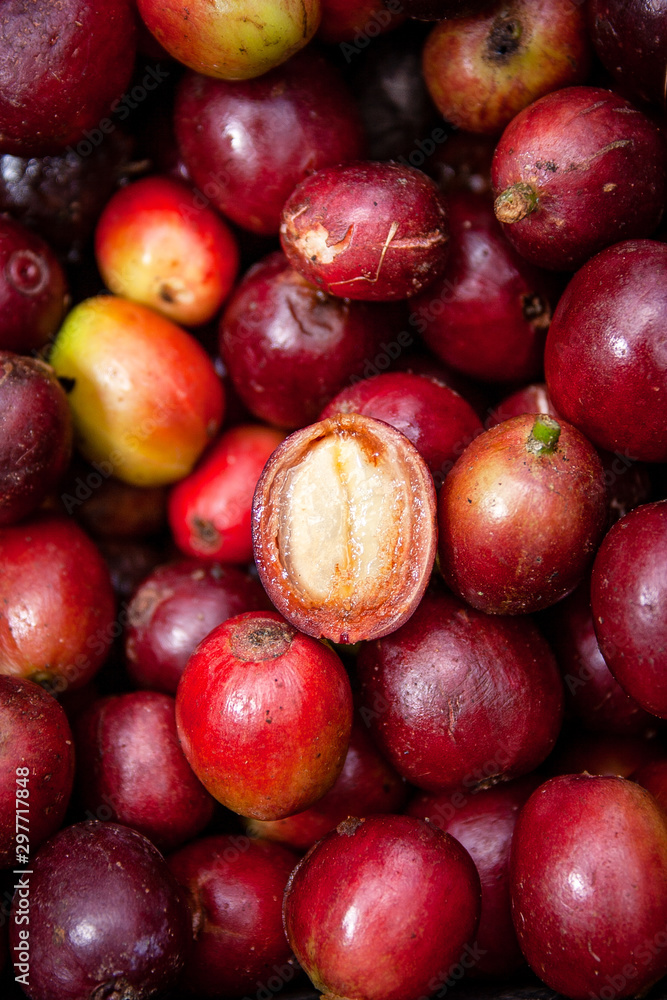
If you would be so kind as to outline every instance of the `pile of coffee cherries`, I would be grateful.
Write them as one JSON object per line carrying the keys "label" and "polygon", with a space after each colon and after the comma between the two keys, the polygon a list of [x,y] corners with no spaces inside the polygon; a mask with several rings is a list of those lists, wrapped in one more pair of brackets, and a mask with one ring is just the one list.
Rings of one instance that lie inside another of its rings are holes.
{"label": "pile of coffee cherries", "polygon": [[492,995],[527,983],[578,1000],[642,997],[667,974],[667,286],[666,0],[189,0],[4,0],[0,17],[0,996],[9,1000],[269,1000],[317,991],[330,1000],[439,1000],[455,988]]}

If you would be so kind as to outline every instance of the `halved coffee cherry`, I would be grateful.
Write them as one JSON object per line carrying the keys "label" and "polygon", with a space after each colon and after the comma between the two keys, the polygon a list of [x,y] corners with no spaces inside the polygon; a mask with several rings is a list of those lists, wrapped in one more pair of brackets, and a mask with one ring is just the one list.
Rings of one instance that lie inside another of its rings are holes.
{"label": "halved coffee cherry", "polygon": [[253,547],[260,578],[272,602],[285,618],[306,634],[349,644],[386,635],[404,623],[416,608],[428,582],[434,560],[436,543],[435,488],[428,467],[408,438],[382,421],[352,413],[337,415],[298,430],[285,439],[270,458],[257,485],[253,505]]}

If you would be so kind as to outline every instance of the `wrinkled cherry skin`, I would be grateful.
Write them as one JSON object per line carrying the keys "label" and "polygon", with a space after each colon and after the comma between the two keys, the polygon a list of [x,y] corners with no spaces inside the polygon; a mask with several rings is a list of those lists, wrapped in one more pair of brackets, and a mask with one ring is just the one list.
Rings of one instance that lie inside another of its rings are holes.
{"label": "wrinkled cherry skin", "polygon": [[225,431],[211,446],[193,472],[173,488],[168,501],[168,518],[173,536],[180,550],[188,556],[234,563],[248,563],[252,557],[251,511],[254,490],[266,463],[285,435],[276,429],[260,425],[243,424]]}
{"label": "wrinkled cherry skin", "polygon": [[576,590],[552,607],[548,613],[548,635],[563,675],[567,706],[576,719],[590,732],[623,735],[638,735],[655,725],[657,719],[642,708],[634,699],[629,697],[609,670],[596,637],[590,603],[589,583],[586,579]]}
{"label": "wrinkled cherry skin", "polygon": [[38,235],[12,219],[0,216],[0,349],[26,354],[42,347],[57,330],[64,315],[69,299],[67,279],[62,267],[50,246]]}
{"label": "wrinkled cherry skin", "polygon": [[296,185],[311,171],[364,156],[364,137],[358,111],[339,71],[321,54],[308,49],[268,73],[252,80],[228,82],[189,72],[180,84],[175,107],[175,129],[180,151],[193,182],[225,216],[252,232],[263,234],[278,233],[282,207]]}
{"label": "wrinkled cherry skin", "polygon": [[[76,1000],[87,998],[124,996],[136,1000],[150,1000],[175,986],[192,944],[191,918],[185,894],[174,878],[159,852],[144,835],[120,824],[86,821],[65,828],[43,845],[31,865],[32,874],[27,876],[29,897],[30,1000]],[[24,923],[20,923],[21,905],[18,894],[14,899],[10,929],[10,946],[18,947]]]}
{"label": "wrinkled cherry skin", "polygon": [[288,199],[283,209],[280,233],[282,247],[292,265],[308,280],[323,290],[339,296],[365,300],[392,301],[404,299],[422,290],[443,272],[447,261],[449,232],[446,202],[434,182],[419,170],[395,163],[367,161],[330,167],[319,170],[299,184]]}
{"label": "wrinkled cherry skin", "polygon": [[383,344],[394,342],[401,333],[401,314],[390,304],[357,302],[328,295],[309,283],[288,262],[282,253],[276,252],[258,262],[247,271],[226,307],[219,327],[220,351],[235,390],[250,412],[259,419],[287,429],[295,429],[314,422],[325,404],[354,377],[360,377],[367,366],[383,351]]}
{"label": "wrinkled cherry skin", "polygon": [[472,441],[447,477],[439,495],[438,511],[440,568],[446,583],[472,606],[491,614],[519,614],[537,611],[554,603],[573,589],[585,575],[605,527],[606,495],[602,466],[595,450],[579,430],[559,420],[560,436],[552,453],[540,454],[531,451],[532,430],[538,417],[527,413],[494,426]]}
{"label": "wrinkled cherry skin", "polygon": [[190,656],[200,641],[215,627],[231,617],[244,612],[272,608],[269,600],[257,579],[238,567],[193,559],[183,559],[159,566],[144,579],[134,593],[127,609],[128,615],[124,645],[128,674],[137,686],[175,694],[180,678]]}
{"label": "wrinkled cherry skin", "polygon": [[622,86],[641,99],[651,102],[664,110],[666,98],[665,87],[664,53],[667,42],[667,2],[663,0],[653,0],[649,3],[640,0],[589,0],[586,9],[590,34],[596,53],[605,67]]}
{"label": "wrinkled cherry skin", "polygon": [[130,79],[134,64],[136,41],[135,14],[130,0],[65,0],[59,4],[4,0],[0,22],[0,78],[4,82],[0,91],[0,152],[18,155],[36,156],[57,152],[78,139],[85,129],[97,128],[111,111],[112,102],[121,96]]}
{"label": "wrinkled cherry skin", "polygon": [[482,892],[481,915],[476,940],[482,956],[472,971],[473,975],[505,976],[522,967],[525,961],[518,944],[511,917],[509,874],[510,848],[518,814],[528,798],[542,781],[537,775],[532,774],[512,782],[485,789],[474,789],[468,798],[466,792],[431,794],[423,792],[411,801],[407,813],[431,822],[457,839],[471,855],[480,876]]}
{"label": "wrinkled cherry skin", "polygon": [[[666,167],[664,138],[658,128],[647,116],[614,92],[593,87],[567,87],[544,96],[517,114],[504,131],[493,155],[492,174],[497,216],[505,221],[503,228],[507,238],[522,256],[540,266],[555,270],[575,270],[603,248],[620,240],[649,237],[660,222],[665,202]],[[528,186],[537,200],[534,210],[510,223],[505,213],[499,210],[500,195],[516,183]]]}
{"label": "wrinkled cherry skin", "polygon": [[256,836],[283,843],[298,850],[307,850],[349,816],[363,816],[379,813],[401,813],[407,798],[408,786],[379,752],[369,735],[367,726],[355,717],[345,764],[334,785],[320,800],[307,810],[279,820],[272,821],[248,820],[245,825],[250,836]]}
{"label": "wrinkled cherry skin", "polygon": [[653,240],[627,240],[603,250],[579,270],[569,282],[559,302],[546,340],[545,371],[549,393],[558,411],[600,447],[623,454],[630,459],[654,462],[667,462],[667,366],[665,362],[664,331],[667,320],[667,245]]}
{"label": "wrinkled cherry skin", "polygon": [[66,394],[51,368],[40,360],[0,350],[0,525],[15,523],[30,514],[58,484],[70,461],[72,449],[72,421]]}
{"label": "wrinkled cherry skin", "polygon": [[371,1000],[412,1000],[433,993],[445,980],[451,967],[466,955],[480,916],[480,880],[469,854],[455,839],[415,817],[390,815],[347,819],[314,846],[292,873],[284,898],[284,922],[287,935],[297,958],[318,991],[329,997]]}
{"label": "wrinkled cherry skin", "polygon": [[115,603],[108,569],[97,547],[73,521],[57,515],[40,514],[21,524],[0,529],[0,672],[36,680],[56,692],[83,686],[98,670],[107,656],[114,635]]}
{"label": "wrinkled cherry skin", "polygon": [[282,923],[282,899],[289,876],[299,860],[299,855],[280,845],[233,835],[216,835],[196,840],[169,856],[168,865],[173,875],[189,894],[192,913],[194,945],[182,978],[189,992],[201,997],[239,997],[256,992],[257,983],[277,974],[287,983],[298,974]]}
{"label": "wrinkled cherry skin", "polygon": [[393,634],[362,646],[358,658],[362,715],[380,749],[397,771],[419,788],[433,792],[516,778],[536,768],[552,749],[561,727],[563,698],[562,684],[552,651],[531,620],[489,616],[470,608],[443,590],[428,591],[412,618]]}
{"label": "wrinkled cherry skin", "polygon": [[623,689],[646,710],[662,718],[667,718],[667,499],[637,507],[614,525],[605,537],[595,558],[591,580],[591,604],[595,630],[607,665]]}
{"label": "wrinkled cherry skin", "polygon": [[162,851],[173,849],[201,832],[213,816],[214,802],[191,770],[180,747],[176,730],[174,699],[159,692],[139,691],[99,699],[77,717],[74,727],[78,762],[77,791],[80,803],[89,817],[106,821],[110,819],[135,829],[144,834]]}
{"label": "wrinkled cherry skin", "polygon": [[[17,855],[16,835],[20,832],[26,833],[31,853],[48,837],[55,833],[61,825],[70,797],[74,775],[74,742],[65,712],[55,699],[36,684],[22,678],[0,675],[0,731],[2,735],[0,746],[0,868],[15,868],[21,863]],[[20,801],[16,794],[18,788],[27,789],[27,795],[21,790],[22,806],[26,811],[22,816],[24,831],[18,825],[16,804]],[[20,852],[26,861],[24,847],[19,847]],[[26,778],[17,783],[17,778]]]}
{"label": "wrinkled cherry skin", "polygon": [[513,916],[520,944],[532,970],[554,990],[576,1000],[587,1000],[612,984],[617,998],[640,995],[667,972],[667,953],[663,944],[667,919],[667,819],[651,795],[636,784],[616,776],[567,775],[551,779],[535,791],[522,810],[515,829],[511,854],[511,888]]}
{"label": "wrinkled cherry skin", "polygon": [[310,807],[333,785],[343,766],[349,743],[352,721],[352,692],[342,661],[330,647],[297,631],[275,612],[258,611],[239,615],[216,628],[201,642],[187,664],[177,691],[176,717],[179,737],[188,761],[206,788],[223,804],[240,815],[261,819],[278,819]]}
{"label": "wrinkled cherry skin", "polygon": [[448,365],[477,379],[494,382],[532,379],[541,373],[544,342],[557,290],[551,276],[524,260],[505,239],[487,196],[459,190],[449,198],[451,239],[449,263],[443,276],[424,292],[410,301],[413,325],[432,351]]}
{"label": "wrinkled cherry skin", "polygon": [[335,396],[320,414],[320,421],[339,413],[357,412],[384,421],[403,433],[413,443],[428,465],[437,487],[441,485],[445,476],[463,450],[482,429],[481,422],[472,407],[452,389],[425,376],[406,372],[393,372],[358,381]]}

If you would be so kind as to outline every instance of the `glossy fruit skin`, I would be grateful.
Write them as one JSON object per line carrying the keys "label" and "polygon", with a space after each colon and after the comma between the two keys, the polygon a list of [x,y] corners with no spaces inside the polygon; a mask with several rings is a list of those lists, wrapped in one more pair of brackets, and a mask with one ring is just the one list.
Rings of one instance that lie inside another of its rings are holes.
{"label": "glossy fruit skin", "polygon": [[561,419],[560,436],[552,453],[541,454],[531,451],[531,433],[538,417],[528,413],[492,427],[470,444],[447,477],[439,495],[438,508],[440,570],[447,584],[473,607],[492,614],[519,614],[533,612],[555,603],[577,586],[588,568],[604,530],[606,515],[606,493],[601,463],[595,449],[581,433]]}
{"label": "glossy fruit skin", "polygon": [[631,93],[664,109],[666,96],[665,92],[663,55],[667,37],[667,3],[663,0],[654,0],[650,3],[638,0],[590,0],[586,8],[590,36],[597,54],[604,66],[622,86],[629,89]]}
{"label": "glossy fruit skin", "polygon": [[230,4],[223,0],[192,0],[187,8],[175,0],[137,0],[138,10],[147,27],[171,56],[192,69],[212,77],[228,80],[243,80],[261,75],[290,58],[310,41],[318,26],[321,16],[320,0],[244,0]]}
{"label": "glossy fruit skin", "polygon": [[298,185],[284,205],[280,230],[281,244],[291,264],[309,281],[330,294],[362,300],[394,301],[413,296],[443,272],[447,260],[449,235],[446,204],[435,183],[419,170],[394,163],[380,163],[368,161],[330,167],[317,171]]}
{"label": "glossy fruit skin", "polygon": [[[565,88],[544,96],[520,112],[504,130],[493,157],[492,178],[497,218],[504,220],[503,229],[507,238],[522,256],[543,268],[574,271],[602,249],[621,240],[648,237],[657,228],[664,210],[666,178],[664,140],[660,130],[642,112],[611,91],[586,86]],[[516,184],[528,186],[530,200],[510,223],[511,213],[500,207],[501,199]],[[534,210],[522,213],[534,203]]]}
{"label": "glossy fruit skin", "polygon": [[251,413],[260,420],[292,430],[316,421],[325,404],[354,377],[359,378],[370,363],[403,333],[396,307],[388,304],[356,302],[328,295],[307,282],[288,262],[283,253],[275,252],[252,266],[246,273],[226,306],[219,327],[220,352],[235,390]]}
{"label": "glossy fruit skin", "polygon": [[195,840],[170,856],[167,862],[172,874],[189,893],[195,942],[183,976],[189,992],[201,997],[242,996],[256,991],[257,983],[277,974],[287,983],[298,974],[282,925],[282,897],[289,877],[300,856],[280,845],[236,835],[216,835]]}
{"label": "glossy fruit skin", "polygon": [[0,92],[0,152],[23,156],[36,156],[57,152],[79,139],[86,129],[97,129],[103,119],[113,125],[109,117],[113,101],[121,96],[130,79],[134,63],[136,31],[133,8],[129,0],[70,0],[57,4],[45,2],[27,3],[22,0],[4,2],[0,27],[0,76],[3,82]]}
{"label": "glossy fruit skin", "polygon": [[482,892],[481,914],[475,943],[483,955],[472,971],[472,975],[507,976],[526,964],[516,938],[511,915],[509,875],[510,848],[518,814],[530,795],[542,781],[535,773],[515,781],[473,790],[469,798],[460,791],[450,794],[421,793],[410,802],[407,813],[429,821],[456,838],[471,855],[480,876]]}
{"label": "glossy fruit skin", "polygon": [[451,238],[449,263],[443,276],[410,302],[411,323],[432,351],[448,365],[476,379],[494,382],[531,379],[541,374],[544,342],[556,296],[556,289],[551,277],[522,258],[507,241],[486,195],[461,191],[450,195],[449,204]]}
{"label": "glossy fruit skin", "polygon": [[214,443],[193,472],[174,487],[169,497],[168,516],[173,536],[180,550],[186,555],[202,559],[212,559],[232,563],[248,563],[252,558],[251,511],[254,491],[266,462],[285,437],[282,431],[262,425],[243,424],[226,430]]}
{"label": "glossy fruit skin", "polygon": [[32,679],[57,692],[83,686],[99,669],[107,655],[114,635],[115,603],[108,570],[96,546],[71,519],[42,513],[21,524],[0,529],[0,669],[2,673]]}
{"label": "glossy fruit skin", "polygon": [[662,718],[667,717],[667,685],[665,681],[667,662],[667,499],[637,507],[614,525],[605,537],[595,558],[591,580],[591,604],[595,630],[607,665],[623,689],[646,710]]}
{"label": "glossy fruit skin", "polygon": [[451,967],[467,954],[479,919],[480,897],[479,877],[468,853],[457,841],[421,820],[405,816],[374,816],[363,819],[349,818],[314,846],[293,872],[284,898],[284,922],[287,935],[297,958],[318,991],[330,997],[365,998],[369,1000],[414,1000],[435,991],[445,980]]}
{"label": "glossy fruit skin", "polygon": [[573,715],[587,731],[612,735],[638,735],[655,726],[657,720],[633,699],[629,697],[609,670],[597,640],[590,603],[589,581],[585,580],[578,588],[551,608],[549,614],[548,635],[563,675],[567,706]]}
{"label": "glossy fruit skin", "polygon": [[318,419],[325,419],[341,412],[357,412],[384,421],[403,433],[413,443],[428,465],[437,488],[441,485],[445,476],[465,447],[482,429],[481,422],[472,407],[453,390],[425,376],[403,372],[392,372],[359,381],[338,393],[323,410]]}
{"label": "glossy fruit skin", "polygon": [[0,349],[25,354],[42,347],[57,330],[63,318],[69,299],[67,279],[62,267],[50,246],[39,236],[20,223],[3,216],[0,220]]}
{"label": "glossy fruit skin", "polygon": [[174,699],[160,692],[138,691],[99,699],[77,717],[74,727],[78,761],[77,790],[79,800],[88,817],[106,821],[111,820],[133,828],[144,834],[163,852],[176,848],[202,831],[213,817],[214,801],[192,772],[179,746],[176,728]]}
{"label": "glossy fruit skin", "polygon": [[198,326],[213,319],[231,290],[238,270],[239,258],[236,240],[229,227],[184,184],[166,177],[153,176],[141,179],[118,190],[107,203],[97,223],[95,234],[95,256],[105,283],[112,292],[148,306],[175,322],[187,326]]}
{"label": "glossy fruit skin", "polygon": [[221,802],[239,815],[261,819],[278,819],[309,807],[333,785],[344,764],[352,725],[352,697],[349,679],[337,654],[328,646],[298,632],[275,612],[258,611],[236,616],[213,630],[200,644],[189,661],[178,687],[176,713],[179,737],[189,763],[206,788]]}
{"label": "glossy fruit skin", "polygon": [[462,19],[444,20],[435,26],[424,47],[423,72],[433,100],[445,119],[457,127],[473,133],[499,134],[518,112],[543,95],[564,87],[585,82],[590,69],[590,47],[583,10],[563,0],[514,0],[511,4],[496,2],[487,10]]}
{"label": "glossy fruit skin", "polygon": [[362,713],[381,752],[405,779],[425,791],[436,792],[515,778],[534,770],[552,749],[561,726],[563,695],[561,679],[551,650],[531,620],[487,616],[467,606],[443,590],[428,591],[412,618],[394,633],[362,646],[358,658]]}
{"label": "glossy fruit skin", "polygon": [[654,240],[627,240],[603,250],[579,270],[569,282],[556,309],[546,342],[545,357],[546,380],[553,403],[563,417],[579,428],[594,444],[632,459],[653,462],[667,462],[667,427],[663,416],[667,407],[667,368],[664,362],[664,325],[667,314],[667,246]]}
{"label": "glossy fruit skin", "polygon": [[[339,414],[296,431],[286,438],[267,463],[254,491],[252,518],[253,552],[260,579],[272,603],[293,625],[308,634],[340,643],[353,643],[389,633],[406,621],[417,607],[430,578],[436,550],[435,508],[436,494],[432,476],[416,448],[401,432],[374,418],[353,414]],[[304,469],[310,469],[309,499],[293,504],[294,479]],[[293,557],[294,539],[302,538],[309,551]],[[334,531],[338,531],[339,549],[332,553],[326,547]],[[331,459],[312,472],[324,448]],[[367,528],[375,517],[381,524],[380,530]],[[354,481],[358,469],[363,476],[360,485]],[[334,510],[333,522],[325,515]]]}
{"label": "glossy fruit skin", "polygon": [[258,234],[277,234],[283,205],[296,185],[310,173],[326,166],[363,157],[365,142],[359,114],[344,79],[333,64],[322,55],[309,49],[258,79],[231,83],[188,72],[179,85],[174,112],[174,125],[180,152],[197,189],[200,202],[209,199],[218,210],[242,227]]}
{"label": "glossy fruit skin", "polygon": [[31,854],[48,837],[55,833],[62,823],[71,793],[74,774],[74,744],[69,723],[63,709],[53,697],[36,684],[22,678],[0,675],[0,726],[3,735],[0,757],[0,868],[15,868],[28,862],[28,845]]}
{"label": "glossy fruit skin", "polygon": [[[186,898],[157,849],[143,835],[119,824],[88,821],[66,827],[43,845],[31,865],[32,873],[25,877],[29,887],[29,1000],[77,1000],[82,997],[123,995],[148,1000],[174,986],[191,946],[191,923]],[[26,930],[20,896],[16,894],[9,937],[12,947],[23,943],[20,931]]]}
{"label": "glossy fruit skin", "polygon": [[240,568],[215,562],[192,559],[182,559],[160,565],[143,580],[133,595],[127,609],[128,615],[124,644],[127,670],[133,682],[139,687],[175,694],[180,678],[190,656],[198,644],[216,626],[240,613],[256,610],[269,610],[271,605],[258,580]]}
{"label": "glossy fruit skin", "polygon": [[58,483],[69,464],[72,448],[72,422],[67,398],[52,369],[40,360],[0,350],[0,525],[14,523],[29,515]]}
{"label": "glossy fruit skin", "polygon": [[551,779],[534,792],[519,816],[513,840],[511,858],[512,908],[519,942],[531,968],[551,988],[575,1000],[582,1000],[611,987],[616,997],[636,996],[667,972],[666,949],[657,945],[667,922],[667,820],[653,798],[644,789],[618,776],[565,775]]}
{"label": "glossy fruit skin", "polygon": [[74,422],[75,440],[84,456],[130,484],[144,486],[164,485],[185,477],[219,428],[224,411],[224,393],[221,382],[208,355],[197,340],[180,327],[144,306],[116,296],[102,295],[84,300],[70,311],[55,340],[49,359],[58,377],[74,381],[68,394]]}
{"label": "glossy fruit skin", "polygon": [[401,813],[406,802],[408,793],[408,785],[379,752],[369,735],[367,727],[357,713],[354,721],[348,750],[343,768],[334,785],[321,799],[307,810],[279,820],[272,821],[250,820],[244,824],[249,835],[283,843],[297,850],[306,851],[349,816],[364,816],[380,813]]}

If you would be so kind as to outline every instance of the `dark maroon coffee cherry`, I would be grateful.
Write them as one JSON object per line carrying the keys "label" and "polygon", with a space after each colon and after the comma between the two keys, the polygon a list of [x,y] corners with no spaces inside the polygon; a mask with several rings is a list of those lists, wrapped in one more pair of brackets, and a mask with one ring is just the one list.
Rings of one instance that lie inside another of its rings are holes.
{"label": "dark maroon coffee cherry", "polygon": [[175,108],[175,130],[182,157],[195,185],[218,210],[241,226],[261,235],[278,232],[282,207],[292,190],[309,173],[328,165],[361,158],[365,149],[360,118],[346,84],[334,65],[310,47],[264,75],[248,80],[226,81],[188,72],[180,85]]}
{"label": "dark maroon coffee cherry", "polygon": [[284,899],[284,926],[295,955],[318,991],[331,998],[363,997],[367,1000],[417,1000],[442,987],[451,967],[469,955],[480,912],[480,880],[469,854],[453,837],[414,817],[392,815],[347,819],[315,845],[292,873]]}
{"label": "dark maroon coffee cherry", "polygon": [[112,102],[121,96],[131,77],[136,47],[135,13],[130,0],[64,0],[56,4],[46,0],[5,0],[0,21],[0,152],[18,155],[37,156],[58,152],[81,137],[87,129],[97,129],[101,142],[105,136],[100,127],[103,120],[114,126],[110,116]]}
{"label": "dark maroon coffee cherry", "polygon": [[429,590],[408,622],[388,636],[363,645],[357,658],[361,690],[361,715],[386,758],[408,781],[427,791],[473,787],[521,776],[538,767],[553,747],[562,722],[562,684],[554,657],[548,645],[531,620],[487,615],[470,608],[444,590]]}
{"label": "dark maroon coffee cherry", "polygon": [[650,4],[643,0],[589,0],[586,7],[591,38],[597,54],[604,66],[620,84],[641,99],[651,102],[664,110],[666,101],[664,53],[667,42],[667,3],[663,0],[651,0]]}
{"label": "dark maroon coffee cherry", "polygon": [[474,378],[494,382],[531,379],[541,374],[544,343],[556,297],[556,286],[553,278],[523,259],[505,239],[487,195],[460,191],[449,197],[451,239],[449,263],[444,274],[425,291],[410,301],[411,323],[432,351],[448,365]]}
{"label": "dark maroon coffee cherry", "polygon": [[258,982],[273,982],[276,975],[284,984],[292,980],[298,971],[282,925],[282,898],[290,875],[300,856],[281,845],[237,835],[218,835],[195,840],[170,856],[168,862],[170,870],[190,896],[195,943],[182,977],[190,993],[210,998],[255,996]]}
{"label": "dark maroon coffee cherry", "polygon": [[667,365],[665,361],[664,331],[667,320],[667,245],[653,240],[627,240],[601,251],[571,278],[557,306],[547,339],[545,353],[545,374],[550,396],[559,413],[583,432],[594,444],[632,460],[667,462]]}
{"label": "dark maroon coffee cherry", "polygon": [[638,735],[654,727],[657,719],[642,708],[633,698],[629,697],[609,670],[596,637],[591,609],[589,584],[587,579],[576,590],[550,609],[548,621],[548,636],[557,658],[563,677],[567,706],[574,717],[590,732],[623,735]]}
{"label": "dark maroon coffee cherry", "polygon": [[338,296],[364,300],[395,301],[414,295],[441,274],[447,261],[449,234],[446,203],[434,182],[420,171],[394,163],[381,163],[368,161],[325,168],[310,175],[296,187],[284,206],[280,231],[282,246],[291,264],[308,280],[323,290]]}
{"label": "dark maroon coffee cherry", "polygon": [[72,447],[72,421],[66,394],[49,365],[37,359],[0,351],[0,525],[11,524],[30,514],[57,484],[69,463]]}
{"label": "dark maroon coffee cherry", "polygon": [[78,762],[77,789],[80,804],[90,818],[121,823],[141,832],[163,851],[174,849],[201,832],[213,816],[214,802],[191,770],[180,747],[176,729],[174,700],[168,695],[153,691],[140,691],[111,696],[96,701],[78,716],[74,727]]}
{"label": "dark maroon coffee cherry", "polygon": [[574,270],[603,248],[622,240],[649,237],[661,220],[665,203],[666,165],[664,138],[660,130],[646,115],[611,90],[582,86],[559,89],[537,100],[515,116],[505,130],[495,150],[492,172],[496,217],[503,223],[504,233],[520,254],[539,266],[556,270]]}
{"label": "dark maroon coffee cherry", "polygon": [[662,718],[667,716],[667,499],[636,508],[615,524],[605,537],[595,558],[591,580],[591,604],[595,629],[607,665],[623,689],[649,712]]}
{"label": "dark maroon coffee cherry", "polygon": [[400,353],[404,342],[412,339],[401,324],[404,317],[396,305],[352,301],[327,294],[313,285],[289,264],[284,254],[277,252],[256,263],[244,276],[226,307],[220,325],[220,350],[234,388],[250,412],[259,419],[284,428],[295,429],[314,422],[327,402],[354,377],[359,378],[387,348]]}
{"label": "dark maroon coffee cherry", "polygon": [[59,327],[69,301],[67,282],[63,269],[51,249],[41,237],[31,232],[24,225],[0,216],[0,349],[26,354],[43,346]]}
{"label": "dark maroon coffee cherry", "polygon": [[533,774],[509,783],[503,783],[491,788],[465,789],[438,794],[422,793],[412,800],[407,810],[408,814],[427,820],[457,839],[471,855],[480,876],[482,891],[481,915],[476,940],[480,958],[471,970],[472,975],[507,976],[523,966],[525,961],[516,938],[511,915],[509,871],[511,842],[518,815],[529,796],[542,781],[537,775]]}
{"label": "dark maroon coffee cherry", "polygon": [[215,627],[228,619],[244,612],[271,608],[270,602],[258,580],[243,570],[234,566],[192,559],[184,559],[159,566],[144,579],[134,593],[128,607],[128,621],[125,637],[125,651],[128,673],[137,686],[175,694],[182,673],[190,656],[198,644]]}
{"label": "dark maroon coffee cherry", "polygon": [[45,239],[60,256],[77,263],[82,261],[87,241],[91,236],[100,213],[116,187],[129,174],[133,140],[118,127],[85,156],[80,156],[75,149],[45,157],[20,157],[7,154],[0,156],[0,209]]}
{"label": "dark maroon coffee cherry", "polygon": [[62,822],[69,801],[74,774],[74,745],[71,731],[65,712],[55,699],[38,685],[26,679],[0,675],[0,836],[0,868],[15,868],[28,863],[29,856],[45,839],[55,833]]}
{"label": "dark maroon coffee cherry", "polygon": [[634,997],[644,992],[667,972],[667,818],[648,791],[618,776],[568,775],[551,779],[536,790],[521,811],[514,834],[511,855],[511,892],[514,923],[522,950],[533,971],[554,990],[574,1000],[589,1000],[590,996]]}
{"label": "dark maroon coffee cherry", "polygon": [[[31,865],[31,873],[22,877],[24,890],[15,892],[10,927],[10,944],[15,963],[15,976],[25,972],[29,1000],[66,1000],[119,997],[146,1000],[160,995],[175,985],[192,943],[191,919],[186,898],[157,849],[141,834],[120,824],[89,821],[67,827],[42,846]],[[24,950],[26,923],[22,913],[29,913],[29,950]],[[22,954],[30,956],[22,968]]]}

